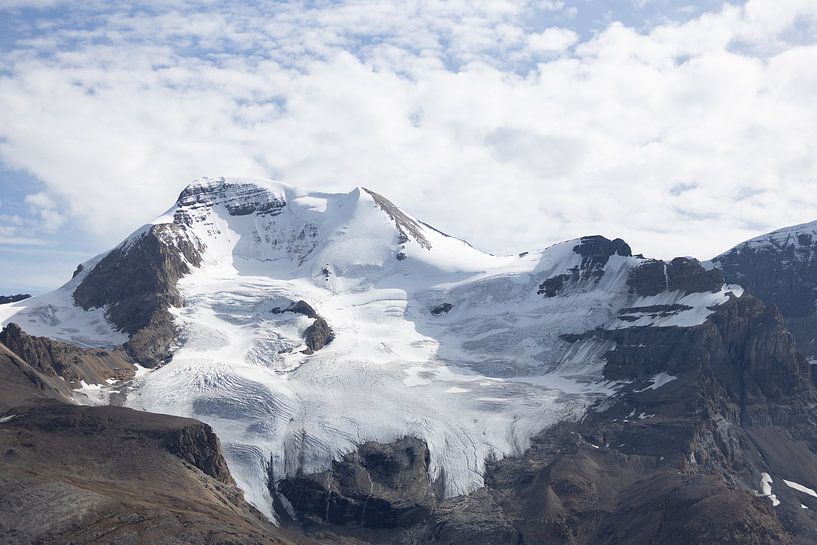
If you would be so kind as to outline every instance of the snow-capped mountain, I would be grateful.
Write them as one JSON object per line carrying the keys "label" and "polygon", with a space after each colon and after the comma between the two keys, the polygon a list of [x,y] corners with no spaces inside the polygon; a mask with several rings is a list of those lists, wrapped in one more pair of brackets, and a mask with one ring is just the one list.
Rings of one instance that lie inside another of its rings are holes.
{"label": "snow-capped mountain", "polygon": [[[123,404],[137,409],[198,418],[212,425],[222,442],[230,469],[249,500],[270,517],[275,517],[268,481],[322,471],[366,441],[390,442],[407,435],[428,443],[431,475],[449,497],[473,491],[482,485],[486,461],[524,453],[534,435],[556,422],[580,420],[590,406],[633,380],[612,381],[604,372],[606,355],[622,342],[595,332],[690,327],[702,324],[716,307],[743,293],[741,287],[724,284],[720,272],[687,258],[665,262],[634,256],[625,242],[595,236],[564,242],[541,251],[509,256],[491,256],[416,219],[381,195],[361,187],[344,194],[314,193],[267,180],[204,179],[187,187],[169,211],[134,233],[116,248],[83,264],[69,283],[53,293],[0,307],[2,323],[18,322],[26,332],[86,346],[125,346],[137,363],[158,368],[134,381]],[[661,387],[675,377],[659,372],[642,376],[642,387]]]}
{"label": "snow-capped mountain", "polygon": [[766,302],[777,305],[785,318],[787,327],[795,334],[798,350],[817,363],[817,221],[782,229],[751,239],[736,246],[713,260],[716,265],[723,270],[727,278],[742,285],[752,293]]}
{"label": "snow-capped mountain", "polygon": [[[814,357],[817,224],[792,227],[747,242],[704,264],[687,257],[664,262],[635,255],[624,241],[591,235],[511,257],[489,255],[429,226],[378,194],[360,187],[344,194],[316,193],[265,180],[205,179],[188,186],[169,210],[111,250],[79,266],[72,279],[53,293],[0,306],[0,438],[10,444],[3,467],[13,478],[0,481],[0,532],[37,512],[48,518],[48,524],[31,524],[10,542],[85,542],[109,531],[111,516],[123,517],[113,530],[127,539],[150,540],[159,523],[194,537],[166,543],[202,542],[219,530],[234,543],[322,543],[638,545],[817,543],[813,529],[817,517],[817,369],[801,353]],[[144,478],[151,503],[139,497],[112,510],[109,468],[117,468],[120,482]],[[43,465],[41,458],[8,454],[23,448],[49,453],[57,443],[70,464]],[[81,481],[84,499],[68,508],[48,502]],[[247,499],[280,527],[258,520],[233,486],[233,477]],[[138,410],[66,405],[67,395],[82,403],[124,405]],[[212,426],[172,418],[156,412],[197,418]],[[166,470],[141,471],[160,458]]]}

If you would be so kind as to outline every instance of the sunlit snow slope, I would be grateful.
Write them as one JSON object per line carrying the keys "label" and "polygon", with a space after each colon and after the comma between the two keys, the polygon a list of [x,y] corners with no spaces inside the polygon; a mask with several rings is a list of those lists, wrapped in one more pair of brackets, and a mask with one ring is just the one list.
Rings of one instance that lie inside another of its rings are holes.
{"label": "sunlit snow slope", "polygon": [[[274,182],[242,179],[207,179],[187,187],[171,210],[153,223],[174,223],[203,248],[202,262],[178,283],[184,305],[172,311],[181,334],[172,361],[138,380],[126,403],[131,407],[198,418],[214,426],[224,446],[232,472],[252,503],[273,517],[267,482],[301,470],[315,472],[367,440],[387,442],[408,434],[420,437],[430,444],[433,476],[442,480],[447,495],[463,494],[481,485],[485,459],[524,452],[531,436],[556,421],[580,418],[591,402],[612,392],[615,385],[602,381],[603,354],[615,345],[580,335],[589,331],[644,326],[688,326],[698,324],[737,287],[723,286],[696,294],[673,289],[665,266],[654,295],[638,295],[627,282],[631,271],[648,260],[630,255],[625,243],[598,258],[577,250],[585,239],[561,243],[540,252],[501,257],[485,254],[418,221],[378,194],[359,187],[347,194],[312,193]],[[0,316],[5,322],[19,320],[34,333],[69,338],[64,324],[28,319],[52,295],[23,302]],[[333,328],[334,341],[310,354],[302,337],[314,318],[284,310],[303,299]],[[105,333],[96,321],[95,335]],[[90,312],[84,323],[99,318]]]}

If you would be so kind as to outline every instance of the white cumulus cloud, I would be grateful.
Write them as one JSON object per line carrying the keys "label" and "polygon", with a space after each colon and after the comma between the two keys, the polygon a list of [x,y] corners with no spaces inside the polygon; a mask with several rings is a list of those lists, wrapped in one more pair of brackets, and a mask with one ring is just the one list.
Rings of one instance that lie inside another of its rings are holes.
{"label": "white cumulus cloud", "polygon": [[[275,177],[317,190],[344,191],[361,184],[387,195],[417,216],[488,251],[511,253],[586,234],[621,236],[645,254],[711,256],[739,241],[774,227],[817,219],[817,105],[812,96],[817,77],[817,46],[807,32],[817,15],[815,2],[752,0],[680,23],[667,22],[642,31],[615,22],[593,35],[581,37],[570,29],[542,23],[536,2],[415,2],[271,3],[259,8],[213,5],[204,13],[185,3],[161,4],[151,9],[102,11],[90,20],[82,12],[16,44],[0,57],[0,158],[9,165],[34,174],[46,187],[28,200],[45,229],[56,230],[69,219],[97,235],[100,245],[113,243],[172,204],[181,187],[197,176],[242,175]],[[570,8],[554,2],[545,12],[566,17]]]}
{"label": "white cumulus cloud", "polygon": [[535,53],[542,52],[557,52],[562,51],[573,45],[578,41],[579,37],[577,33],[569,29],[556,27],[550,27],[539,33],[533,34],[528,37],[528,46],[531,51]]}

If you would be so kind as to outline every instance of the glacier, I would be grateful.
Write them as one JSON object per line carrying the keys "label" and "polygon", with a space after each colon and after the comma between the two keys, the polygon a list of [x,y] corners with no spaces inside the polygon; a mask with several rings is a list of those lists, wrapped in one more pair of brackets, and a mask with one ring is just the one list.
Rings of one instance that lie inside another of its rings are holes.
{"label": "glacier", "polygon": [[[626,282],[630,272],[648,260],[615,252],[596,265],[576,251],[581,239],[560,243],[540,251],[508,256],[489,255],[418,220],[377,193],[360,187],[340,194],[314,192],[267,180],[239,178],[206,178],[187,186],[174,206],[151,224],[175,223],[202,251],[202,261],[177,283],[183,304],[171,310],[179,333],[172,361],[131,381],[125,404],[131,408],[197,418],[213,426],[222,443],[231,472],[249,501],[274,521],[269,482],[299,473],[319,472],[365,441],[389,442],[409,434],[425,440],[430,448],[432,477],[443,484],[446,496],[462,495],[482,486],[486,460],[522,455],[534,435],[556,422],[580,419],[593,403],[614,393],[618,385],[603,378],[604,354],[616,346],[583,333],[599,329],[688,326],[703,322],[715,306],[742,292],[736,285],[701,294],[665,289],[654,295],[635,295]],[[91,346],[118,345],[128,338],[105,319],[104,309],[82,310],[70,301],[73,290],[100,257],[86,263],[81,274],[55,292],[0,308],[0,322],[18,322],[27,332]],[[312,320],[301,314],[278,311],[299,300],[308,303],[333,328],[334,341],[313,353],[307,350],[302,335]],[[542,295],[542,287],[550,278],[557,287],[555,296]],[[125,249],[145,231],[143,227],[121,244]]]}

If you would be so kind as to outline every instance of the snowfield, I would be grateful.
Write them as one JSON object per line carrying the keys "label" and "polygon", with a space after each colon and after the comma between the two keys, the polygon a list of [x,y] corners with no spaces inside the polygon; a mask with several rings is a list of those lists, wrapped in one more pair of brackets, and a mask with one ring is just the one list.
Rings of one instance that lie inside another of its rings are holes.
{"label": "snowfield", "polygon": [[[448,496],[466,493],[482,485],[485,460],[522,454],[535,434],[557,421],[580,418],[591,403],[614,392],[615,385],[603,382],[603,354],[615,346],[593,339],[569,343],[561,335],[638,326],[688,326],[698,324],[739,288],[725,285],[719,293],[687,294],[666,291],[653,297],[635,297],[625,285],[629,271],[644,259],[611,255],[600,278],[578,280],[553,298],[536,293],[543,280],[569,272],[583,263],[573,240],[520,256],[489,256],[414,219],[381,196],[360,187],[346,194],[315,193],[264,180],[206,179],[190,187],[157,223],[183,218],[187,234],[204,245],[203,264],[178,283],[185,304],[173,312],[181,334],[171,363],[135,379],[125,405],[138,409],[198,418],[213,426],[221,440],[232,474],[253,504],[274,519],[267,482],[301,471],[318,472],[365,441],[388,442],[409,434],[426,440],[430,448],[432,477],[442,479]],[[0,308],[2,322],[18,321],[26,331],[89,345],[124,342],[123,334],[112,331],[101,309],[86,312],[74,307],[70,298],[76,279],[53,294]],[[304,353],[303,331],[314,321],[303,314],[279,311],[302,299],[330,324],[336,338],[314,354]],[[621,321],[622,309],[679,304],[677,312],[641,315]],[[653,389],[675,377],[655,377]],[[43,317],[52,305],[54,320]]]}
{"label": "snowfield", "polygon": [[3,326],[11,322],[16,323],[30,335],[44,336],[63,341],[85,348],[101,347],[108,348],[121,345],[128,340],[128,335],[116,330],[106,319],[104,309],[91,309],[86,311],[74,304],[73,292],[84,278],[106,254],[102,254],[82,264],[82,271],[60,288],[52,292],[15,303],[0,305],[0,322]]}

